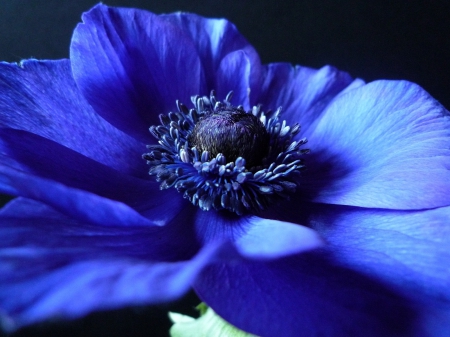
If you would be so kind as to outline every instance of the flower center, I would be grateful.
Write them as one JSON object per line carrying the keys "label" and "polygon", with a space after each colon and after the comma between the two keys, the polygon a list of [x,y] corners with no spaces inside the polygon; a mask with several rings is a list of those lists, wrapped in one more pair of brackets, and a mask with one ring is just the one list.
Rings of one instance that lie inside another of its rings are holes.
{"label": "flower center", "polygon": [[295,177],[304,167],[301,156],[310,150],[299,148],[308,141],[304,139],[295,139],[301,128],[298,124],[290,126],[284,121],[280,121],[281,107],[273,112],[263,112],[258,106],[246,112],[242,106],[233,106],[230,102],[233,93],[228,94],[223,102],[218,102],[213,91],[209,97],[192,96],[193,109],[188,109],[184,104],[177,102],[178,112],[171,112],[166,115],[160,114],[161,125],[150,127],[150,132],[158,140],[157,144],[146,146],[150,151],[142,156],[150,167],[149,174],[156,177],[161,189],[175,188],[195,205],[206,211],[213,208],[219,210],[225,209],[238,214],[263,210],[276,201],[287,197],[297,189],[298,182]]}
{"label": "flower center", "polygon": [[245,158],[246,162],[246,166],[250,168],[262,164],[262,160],[268,155],[270,136],[266,129],[260,120],[252,114],[248,114],[244,110],[232,107],[225,107],[224,109],[204,117],[197,122],[193,130],[188,137],[188,142],[190,146],[196,147],[199,152],[208,151],[211,157],[215,157],[219,154],[223,154],[228,161],[234,161],[240,157]]}

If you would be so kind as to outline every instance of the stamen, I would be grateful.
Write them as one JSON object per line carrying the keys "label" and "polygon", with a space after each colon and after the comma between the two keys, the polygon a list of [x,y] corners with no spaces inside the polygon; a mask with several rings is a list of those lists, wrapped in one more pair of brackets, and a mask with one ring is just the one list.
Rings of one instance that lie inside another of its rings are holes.
{"label": "stamen", "polygon": [[292,140],[300,132],[300,126],[296,124],[292,126],[286,125],[286,121],[279,122],[281,107],[274,112],[264,113],[258,105],[247,112],[241,106],[235,107],[231,105],[232,91],[228,94],[223,102],[218,102],[213,91],[210,97],[192,96],[194,109],[188,109],[182,102],[176,101],[178,112],[160,115],[161,125],[149,127],[151,134],[158,140],[158,144],[147,146],[150,151],[142,156],[150,166],[149,174],[155,176],[162,189],[174,187],[195,205],[199,206],[202,210],[225,209],[240,214],[262,210],[279,199],[285,198],[296,190],[297,184],[294,176],[304,168],[301,156],[309,151],[300,147],[306,143],[306,139]]}

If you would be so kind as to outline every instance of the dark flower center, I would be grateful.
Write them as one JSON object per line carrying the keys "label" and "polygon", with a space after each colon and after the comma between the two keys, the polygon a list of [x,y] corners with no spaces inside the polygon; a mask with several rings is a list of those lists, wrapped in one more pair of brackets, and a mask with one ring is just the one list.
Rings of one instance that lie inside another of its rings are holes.
{"label": "dark flower center", "polygon": [[278,200],[286,198],[298,188],[298,181],[295,176],[304,168],[302,156],[310,150],[300,148],[308,141],[297,137],[301,127],[297,124],[291,126],[280,119],[281,109],[265,112],[257,106],[246,112],[242,106],[232,106],[231,101],[232,93],[228,94],[223,102],[218,101],[213,91],[209,98],[204,96],[192,96],[194,108],[188,109],[184,104],[177,102],[178,111],[160,115],[160,125],[150,127],[151,133],[159,143],[146,146],[150,151],[142,156],[150,167],[149,174],[156,177],[161,189],[174,188],[195,205],[206,211],[213,208],[219,210],[225,209],[235,213],[255,212],[265,209]]}
{"label": "dark flower center", "polygon": [[236,108],[226,108],[223,110],[204,117],[197,122],[192,132],[188,137],[189,146],[195,146],[199,152],[208,151],[211,158],[220,154],[224,155],[228,161],[234,161],[240,157],[245,158],[247,167],[250,168],[262,164],[262,160],[267,156],[269,147],[270,137],[266,129],[260,120],[252,114],[248,114],[244,110]]}

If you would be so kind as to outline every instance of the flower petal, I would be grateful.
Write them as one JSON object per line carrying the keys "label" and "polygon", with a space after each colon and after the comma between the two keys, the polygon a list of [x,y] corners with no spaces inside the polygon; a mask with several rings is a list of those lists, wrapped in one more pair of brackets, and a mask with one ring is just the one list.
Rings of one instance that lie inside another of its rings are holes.
{"label": "flower petal", "polygon": [[[409,302],[415,315],[414,322],[418,324],[416,334],[409,332],[413,336],[446,336],[450,331],[450,269],[446,261],[450,261],[450,253],[448,249],[450,245],[450,207],[440,208],[422,211],[402,211],[319,204],[303,203],[303,210],[289,211],[292,205],[281,208],[278,218],[307,223],[326,241],[326,249],[332,258],[334,266],[345,268],[386,286],[391,291]],[[325,275],[323,287],[329,287],[331,291],[336,291],[335,275]],[[297,281],[303,284],[309,276],[310,268],[312,274],[317,266],[312,261],[305,270],[305,275]],[[327,273],[335,273],[327,261],[319,262]],[[365,300],[365,295],[349,294],[348,299],[356,298]],[[289,284],[280,285],[275,279],[272,287],[282,287],[289,290]],[[357,281],[357,285],[363,287],[359,291],[366,292],[364,282]],[[387,301],[380,299],[380,306],[391,306]],[[328,317],[325,307],[324,312],[316,314],[321,317]],[[246,276],[234,275],[228,270],[230,277],[243,278]],[[333,324],[322,319],[322,324]],[[287,270],[276,273],[292,273]],[[352,282],[353,276],[349,276],[348,282]],[[262,277],[255,276],[258,281]],[[335,312],[342,312],[341,308]],[[356,319],[349,315],[349,319]],[[392,313],[395,318],[398,314]],[[304,314],[299,312],[299,317]],[[324,297],[328,296],[325,292]]]}
{"label": "flower petal", "polygon": [[238,328],[253,334],[270,337],[284,336],[288,337],[309,336],[394,336],[413,335],[412,331],[421,331],[416,325],[414,313],[406,301],[382,285],[347,269],[334,266],[330,260],[320,255],[307,253],[273,261],[258,262],[252,261],[230,264],[215,265],[207,267],[196,281],[194,288],[201,299],[205,302],[219,315]]}
{"label": "flower petal", "polygon": [[[27,281],[10,283],[4,281],[0,290],[0,303],[2,307],[2,322],[4,330],[13,330],[19,327],[50,318],[77,318],[95,310],[113,309],[127,305],[146,305],[172,301],[178,298],[188,290],[192,281],[214,251],[211,247],[202,251],[193,259],[185,262],[153,263],[131,259],[99,259],[80,262],[56,269],[38,278]],[[16,254],[21,255],[21,252],[7,252],[10,258],[14,259]],[[0,266],[3,272],[9,266]]]}
{"label": "flower petal", "polygon": [[232,100],[233,105],[242,105],[246,110],[250,109],[250,76],[252,65],[246,54],[242,51],[237,51],[229,54],[223,59],[217,71],[218,82],[216,87],[217,91],[216,94],[218,98],[225,98],[230,91],[233,91],[233,96]]}
{"label": "flower petal", "polygon": [[[205,266],[216,261],[225,261],[233,264],[242,259],[239,254],[252,259],[271,259],[302,250],[311,243],[286,237],[290,235],[305,239],[302,227],[254,218],[247,230],[234,244],[224,237],[209,241],[200,249],[202,243],[195,236],[193,222],[186,221],[186,214],[180,214],[179,218],[164,227],[113,227],[96,226],[66,217],[44,205],[27,199],[19,198],[12,201],[0,211],[0,237],[0,314],[7,329],[11,329],[55,316],[70,318],[80,316],[94,310],[108,309],[126,305],[149,304],[172,300],[183,294]],[[287,249],[279,244],[272,248],[264,241],[263,231],[271,224],[276,237],[291,246]],[[255,243],[262,239],[261,249]]]}
{"label": "flower petal", "polygon": [[[194,14],[182,13],[175,13],[161,16],[161,17],[171,23],[176,25],[184,32],[189,35],[195,45],[201,60],[206,79],[206,90],[218,90],[218,98],[223,99],[229,90],[235,90],[235,83],[230,83],[229,87],[222,85],[223,80],[220,75],[216,75],[224,59],[229,55],[235,52],[239,51],[245,54],[250,66],[249,73],[245,74],[247,77],[236,76],[235,73],[223,74],[227,76],[234,76],[234,81],[238,82],[242,81],[249,82],[249,87],[244,90],[251,88],[250,96],[254,100],[258,97],[260,88],[259,78],[261,70],[260,60],[256,51],[238,31],[234,25],[225,19],[208,19]],[[234,101],[236,105],[244,104],[237,100]],[[223,90],[219,91],[219,86],[223,86]],[[252,106],[258,103],[251,101]]]}
{"label": "flower petal", "polygon": [[361,272],[394,287],[398,291],[419,300],[421,295],[424,301],[435,298],[450,304],[450,268],[446,261],[450,261],[450,207],[446,207],[423,211],[397,211],[369,209],[341,206],[331,206],[311,205],[310,222],[313,228],[319,232],[326,242],[340,264]]}
{"label": "flower petal", "polygon": [[[67,262],[89,259],[93,257],[126,257],[159,261],[172,261],[185,260],[194,256],[200,247],[193,234],[192,226],[187,225],[178,219],[165,226],[99,226],[78,220],[64,215],[44,204],[28,199],[20,197],[10,202],[0,210],[2,241],[1,247],[10,249],[29,248],[34,247],[37,251],[44,250],[53,251],[56,260],[57,256]],[[45,271],[46,260],[35,266]],[[15,274],[20,273],[16,269]]]}
{"label": "flower petal", "polygon": [[238,260],[242,257],[259,260],[264,259],[274,259],[303,252],[322,247],[325,243],[314,230],[297,224],[260,218],[255,216],[238,216],[234,214],[226,212],[209,212],[199,211],[195,217],[195,230],[198,240],[203,244],[215,241],[224,241],[232,242],[231,255],[234,259],[239,255]]}
{"label": "flower petal", "polygon": [[188,290],[192,279],[194,278],[203,262],[204,256],[190,262],[153,263],[124,259],[118,259],[112,260],[102,259],[80,262],[61,268],[35,279],[18,283],[3,284],[0,293],[0,301],[3,311],[2,316],[3,330],[14,330],[22,326],[51,318],[77,318],[95,310],[113,309],[127,305],[138,305],[159,303],[176,299]]}
{"label": "flower petal", "polygon": [[190,101],[190,96],[203,91],[204,77],[200,61],[194,45],[189,37],[178,27],[152,13],[143,10],[120,8],[110,8],[100,4],[83,15],[83,23],[78,25],[73,34],[71,48],[71,59],[74,78],[85,97],[98,113],[116,127],[145,142],[153,141],[147,127],[158,123],[158,115],[176,109],[176,99],[186,102]]}
{"label": "flower petal", "polygon": [[[108,210],[108,204],[114,205],[117,200],[133,208],[131,209],[124,205],[119,207],[124,213],[128,209],[131,215],[138,211],[148,217],[154,222],[162,225],[171,220],[176,214],[175,210],[181,210],[185,201],[175,190],[160,191],[157,183],[151,180],[144,180],[126,175],[81,155],[52,141],[24,131],[9,129],[0,129],[0,150],[6,157],[1,156],[5,165],[0,168],[0,172],[14,175],[13,167],[17,174],[34,186],[44,188],[45,193],[35,191],[27,184],[20,184],[17,179],[4,180],[2,188],[4,192],[36,199],[50,204],[66,214],[85,220],[94,218],[107,223],[111,221],[107,213],[102,214],[100,210],[104,205]],[[83,207],[83,202],[92,199],[97,201],[95,214],[88,214],[94,210],[89,207]],[[60,192],[67,191],[62,199]],[[78,209],[73,208],[74,204],[80,204]],[[165,203],[166,207],[159,207]],[[80,199],[86,196],[86,200]]]}
{"label": "flower petal", "polygon": [[100,225],[126,226],[133,225],[137,226],[160,225],[159,219],[155,219],[150,220],[141,215],[136,211],[123,203],[105,198],[86,191],[74,188],[68,187],[60,183],[23,172],[0,163],[0,192],[11,195],[23,196],[31,199],[38,200],[52,206],[56,209],[75,218]]}
{"label": "flower petal", "polygon": [[12,329],[41,320],[57,316],[69,318],[81,316],[93,310],[108,309],[126,305],[147,304],[173,300],[186,291],[199,271],[223,245],[210,244],[199,252],[200,247],[192,237],[193,230],[179,219],[164,227],[108,227],[92,225],[66,217],[44,205],[27,199],[16,198],[0,211],[0,235],[2,239],[0,243],[0,322]]}
{"label": "flower petal", "polygon": [[2,94],[0,98],[0,127],[12,128],[28,131],[52,140],[72,149],[90,158],[126,173],[142,176],[143,161],[140,156],[143,151],[144,145],[116,129],[95,113],[80,93],[72,77],[69,60],[47,61],[27,60],[17,64],[0,63],[0,90]]}
{"label": "flower petal", "polygon": [[252,217],[246,227],[245,233],[234,242],[238,252],[244,257],[258,259],[273,259],[296,254],[323,247],[325,243],[316,231],[306,227],[296,224],[273,220]]}
{"label": "flower petal", "polygon": [[329,106],[315,128],[308,137],[311,154],[306,157],[308,169],[301,177],[301,193],[315,202],[395,209],[414,209],[431,208],[449,205],[448,192],[450,188],[450,116],[444,108],[419,86],[405,81],[377,81],[355,89],[341,95]]}
{"label": "flower petal", "polygon": [[287,120],[288,124],[300,123],[302,130],[301,134],[302,138],[315,121],[319,119],[327,105],[342,91],[349,86],[356,87],[361,84],[361,80],[357,80],[353,81],[349,74],[338,70],[330,66],[326,66],[318,70],[306,67],[298,66],[294,67],[287,63],[274,63],[266,66],[265,71],[264,80],[259,98],[255,104],[262,104],[265,111],[270,110],[275,111],[280,105],[283,109],[282,118]]}
{"label": "flower petal", "polygon": [[[7,163],[16,169],[60,182],[66,185],[86,190],[111,198],[133,204],[141,197],[145,190],[149,190],[157,185],[148,180],[144,180],[121,173],[103,164],[99,163],[55,142],[26,131],[0,128],[0,153],[5,156],[3,163]],[[134,190],[135,194],[130,194],[127,190]]]}

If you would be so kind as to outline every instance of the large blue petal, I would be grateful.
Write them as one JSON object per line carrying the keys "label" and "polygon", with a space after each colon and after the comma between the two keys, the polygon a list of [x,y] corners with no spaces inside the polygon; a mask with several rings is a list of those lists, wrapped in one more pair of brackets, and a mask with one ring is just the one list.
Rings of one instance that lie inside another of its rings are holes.
{"label": "large blue petal", "polygon": [[83,15],[83,23],[78,25],[74,32],[71,47],[71,60],[74,77],[80,89],[88,101],[100,115],[118,128],[137,138],[147,142],[153,141],[148,131],[149,126],[158,123],[158,115],[176,109],[175,101],[178,99],[184,102],[190,101],[190,96],[204,91],[204,75],[196,49],[190,37],[178,27],[152,13],[143,10],[119,8],[109,8],[100,4]]}
{"label": "large blue petal", "polygon": [[242,51],[237,51],[227,55],[222,61],[217,71],[217,75],[220,80],[215,88],[217,92],[217,97],[222,100],[231,91],[233,91],[232,103],[236,106],[241,104],[246,110],[250,109],[250,94],[251,92],[250,75],[252,68],[251,62],[247,55]]}
{"label": "large blue petal", "polygon": [[167,222],[158,218],[150,220],[140,214],[135,210],[124,203],[99,196],[90,192],[66,186],[53,180],[40,177],[0,163],[0,192],[11,195],[21,196],[40,201],[51,206],[65,214],[72,216],[77,219],[105,226],[113,225],[120,226],[145,226],[162,225]]}
{"label": "large blue petal", "polygon": [[332,337],[363,336],[411,336],[417,327],[415,323],[415,313],[405,300],[382,285],[347,269],[336,266],[327,258],[310,254],[304,254],[268,262],[246,262],[208,266],[194,284],[197,294],[223,318],[239,328],[259,336],[272,337],[284,336],[291,337],[328,336]]}
{"label": "large blue petal", "polygon": [[309,203],[303,201],[302,205],[294,212],[289,204],[282,205],[275,210],[264,214],[273,218],[306,224],[319,233],[327,245],[327,249],[332,252],[341,265],[357,270],[381,281],[396,287],[398,291],[404,291],[408,294],[424,294],[440,298],[450,304],[450,267],[443,261],[450,261],[450,207],[445,207],[427,210],[400,210],[372,209],[346,206]]}
{"label": "large blue petal", "polygon": [[415,209],[430,208],[449,205],[448,192],[450,188],[450,115],[443,107],[419,86],[405,81],[377,81],[357,88],[337,97],[323,114],[319,122],[310,133],[306,134],[311,152],[305,159],[308,168],[301,177],[300,194],[318,202],[393,209]]}
{"label": "large blue petal", "polygon": [[79,91],[72,77],[69,60],[51,61],[43,61],[29,60],[16,64],[0,63],[0,123],[1,127],[25,130],[52,140],[76,151],[90,158],[126,173],[143,177],[145,164],[140,156],[143,151],[143,145],[115,128],[94,112]]}
{"label": "large blue petal", "polygon": [[258,104],[262,104],[264,110],[275,110],[279,107],[283,108],[282,119],[286,120],[290,125],[297,123],[301,125],[302,129],[300,136],[304,137],[312,125],[318,120],[329,103],[344,90],[348,90],[357,87],[363,83],[361,80],[353,80],[349,74],[338,70],[330,66],[326,66],[320,69],[316,69],[300,66],[295,66],[285,63],[275,63],[266,65],[263,73],[264,79],[261,89],[261,93],[256,102]]}
{"label": "large blue petal", "polygon": [[[124,174],[86,157],[76,152],[42,137],[21,130],[5,129],[0,129],[0,149],[3,165],[0,169],[6,175],[17,173],[18,177],[7,180],[3,179],[2,190],[6,193],[25,196],[49,203],[63,212],[84,220],[95,217],[98,221],[102,221],[107,224],[111,220],[106,212],[109,204],[114,205],[114,201],[119,201],[133,208],[129,210],[131,214],[139,211],[154,222],[162,225],[171,220],[186,202],[179,193],[172,189],[160,191],[158,184],[152,180],[144,180]],[[86,200],[96,200],[95,209],[91,208]],[[20,179],[30,182],[32,188],[27,184],[19,184]],[[121,209],[125,212],[128,208],[124,205],[116,209]],[[123,221],[127,219],[125,213],[121,217]],[[59,194],[63,191],[67,192],[63,197]],[[45,193],[39,192],[38,188],[42,189]],[[87,207],[82,207],[85,201]],[[80,206],[74,208],[75,203]]]}
{"label": "large blue petal", "polygon": [[[198,251],[200,244],[195,236],[192,224],[184,223],[181,216],[166,226],[122,226],[98,226],[66,216],[46,205],[29,199],[19,197],[11,201],[0,210],[0,216],[3,220],[0,229],[2,236],[2,248],[15,248],[26,247],[53,251],[56,258],[60,253],[62,258],[67,262],[97,257],[123,256],[156,261],[171,261],[184,260],[190,258]],[[42,266],[37,264],[35,268],[45,270],[46,261],[42,261]],[[16,274],[20,274],[20,270],[16,270]],[[73,255],[66,255],[65,251]],[[14,273],[9,276],[14,278]]]}
{"label": "large blue petal", "polygon": [[[206,80],[206,90],[217,90],[218,98],[223,99],[228,92],[246,83],[249,87],[245,88],[246,93],[245,97],[250,97],[250,105],[256,105],[259,97],[261,76],[262,69],[259,57],[256,51],[238,31],[234,25],[225,19],[208,19],[194,14],[182,13],[173,13],[175,14],[161,15],[162,18],[180,27],[185,33],[189,35],[196,47],[202,63]],[[219,69],[224,67],[221,64],[228,55],[238,51],[242,52],[248,59],[247,72],[242,77],[239,69],[228,68],[229,73],[219,73]],[[227,86],[220,90],[219,89],[229,77],[234,77],[234,83],[229,81]],[[245,104],[237,99],[233,101],[236,105]],[[246,92],[250,89],[249,93]]]}
{"label": "large blue petal", "polygon": [[[312,231],[295,225],[255,218],[251,219],[234,244],[225,236],[210,237],[208,242],[201,242],[197,226],[188,218],[188,214],[181,214],[165,227],[144,227],[98,226],[68,218],[40,203],[18,197],[0,211],[1,224],[0,229],[0,317],[5,328],[12,329],[38,321],[54,317],[74,318],[95,310],[109,309],[129,305],[158,303],[173,300],[185,292],[206,265],[219,261],[233,264],[245,258],[270,260],[286,255],[311,249],[322,243]],[[273,228],[273,236],[264,235],[269,225]],[[280,244],[269,245],[275,236]]]}
{"label": "large blue petal", "polygon": [[210,259],[219,247],[212,243],[199,252],[200,246],[193,235],[192,226],[184,223],[181,218],[164,227],[146,227],[96,226],[66,217],[42,204],[18,197],[0,211],[0,299],[0,321],[12,328],[57,316],[68,317],[76,317],[94,310],[106,309],[135,304],[148,304],[172,300],[185,292],[198,272]]}
{"label": "large blue petal", "polygon": [[357,208],[344,206],[331,206],[311,205],[310,209],[309,222],[314,229],[318,231],[327,243],[329,248],[341,265],[351,268],[392,286],[399,292],[425,302],[429,299],[438,299],[450,306],[450,268],[448,262],[450,258],[450,207],[446,207],[423,211],[397,211]]}

